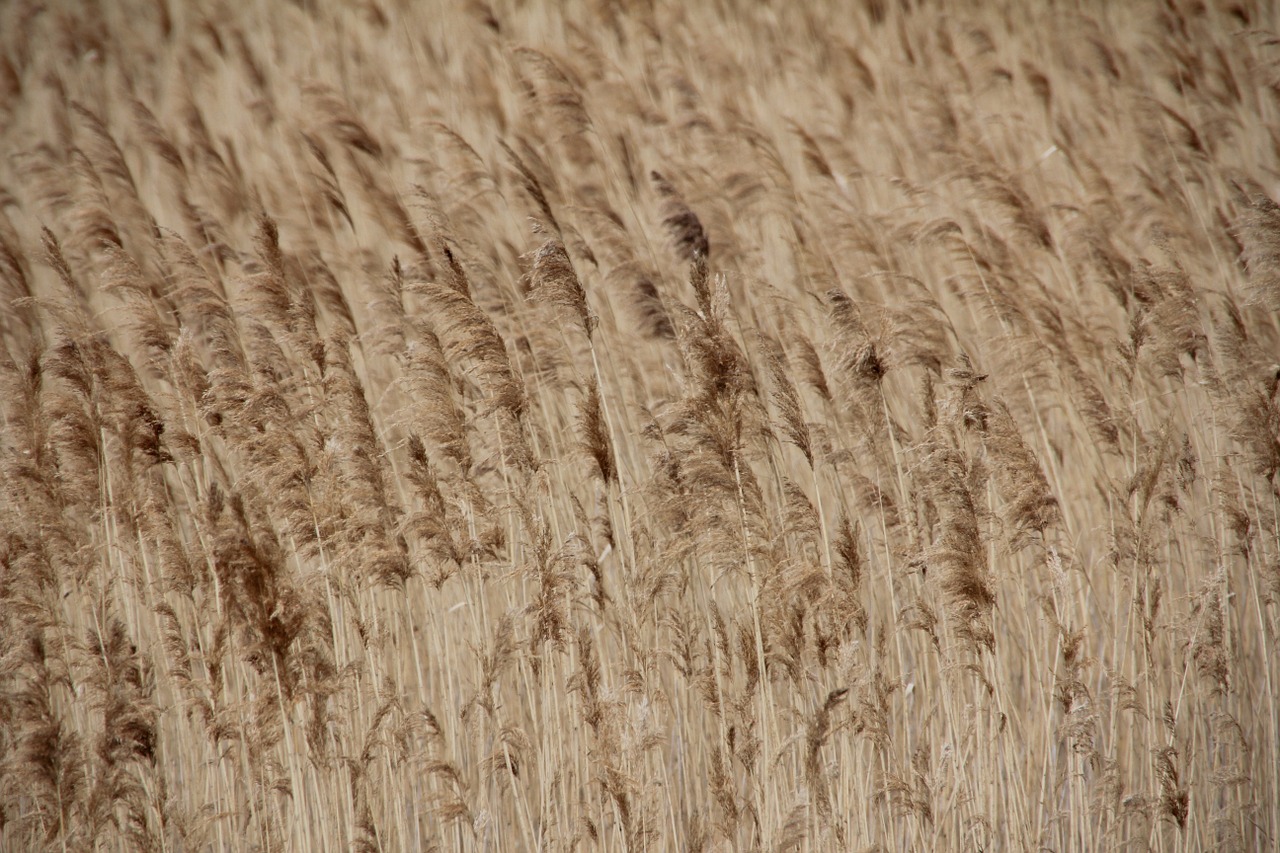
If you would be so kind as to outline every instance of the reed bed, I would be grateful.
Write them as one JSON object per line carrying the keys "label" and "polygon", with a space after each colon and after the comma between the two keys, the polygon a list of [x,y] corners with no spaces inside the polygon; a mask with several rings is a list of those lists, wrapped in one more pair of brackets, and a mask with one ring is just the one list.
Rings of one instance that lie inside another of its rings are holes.
{"label": "reed bed", "polygon": [[14,0],[0,12],[0,851],[464,851],[1263,850],[1280,846],[1280,65],[1277,6],[1265,2],[705,3],[122,0],[100,4]]}

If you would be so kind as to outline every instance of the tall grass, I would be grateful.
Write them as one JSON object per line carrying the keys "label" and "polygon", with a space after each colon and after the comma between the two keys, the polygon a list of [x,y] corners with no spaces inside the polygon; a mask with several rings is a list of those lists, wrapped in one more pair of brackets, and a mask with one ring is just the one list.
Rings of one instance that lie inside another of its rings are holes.
{"label": "tall grass", "polygon": [[1280,845],[1280,61],[1272,3],[691,3],[120,2],[0,5],[0,850],[1263,850]]}

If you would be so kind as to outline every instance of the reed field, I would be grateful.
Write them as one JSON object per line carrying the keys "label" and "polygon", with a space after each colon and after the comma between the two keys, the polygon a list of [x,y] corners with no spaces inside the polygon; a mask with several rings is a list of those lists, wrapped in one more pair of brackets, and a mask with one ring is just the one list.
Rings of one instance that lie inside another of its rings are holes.
{"label": "reed field", "polygon": [[911,2],[240,0],[0,2],[0,851],[762,851],[1280,850],[1280,133],[1280,6],[1261,0]]}

